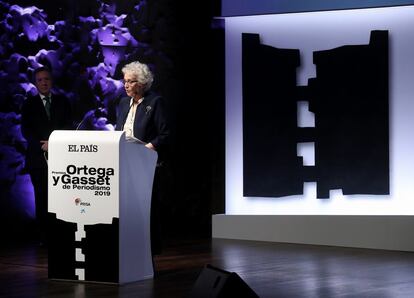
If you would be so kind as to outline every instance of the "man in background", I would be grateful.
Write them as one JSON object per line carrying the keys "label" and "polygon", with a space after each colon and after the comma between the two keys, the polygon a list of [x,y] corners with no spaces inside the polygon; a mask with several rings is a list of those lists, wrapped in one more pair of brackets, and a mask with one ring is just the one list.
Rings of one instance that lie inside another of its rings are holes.
{"label": "man in background", "polygon": [[39,239],[42,245],[47,243],[46,232],[46,224],[48,209],[47,198],[47,163],[48,141],[50,135],[53,130],[70,129],[72,124],[70,105],[66,98],[52,93],[53,82],[50,70],[45,67],[39,67],[34,72],[34,82],[39,94],[33,97],[28,97],[25,101],[22,108],[22,132],[27,142],[26,162],[25,166],[30,175],[34,190],[36,210],[36,219]]}

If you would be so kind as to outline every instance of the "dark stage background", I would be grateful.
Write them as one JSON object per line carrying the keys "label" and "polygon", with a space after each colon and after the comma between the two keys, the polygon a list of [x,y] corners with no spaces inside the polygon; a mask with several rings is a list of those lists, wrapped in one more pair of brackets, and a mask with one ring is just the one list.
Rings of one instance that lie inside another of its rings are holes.
{"label": "dark stage background", "polygon": [[20,109],[27,95],[36,93],[31,81],[33,70],[41,64],[51,66],[55,81],[55,92],[64,94],[70,99],[73,109],[75,126],[82,121],[82,129],[104,130],[114,123],[114,113],[117,99],[124,95],[121,81],[122,75],[120,70],[124,64],[136,60],[149,64],[156,76],[153,89],[167,99],[169,114],[173,130],[170,183],[164,190],[167,194],[165,204],[166,236],[170,238],[181,237],[204,237],[210,235],[211,214],[224,212],[224,31],[219,21],[212,19],[220,14],[219,1],[200,1],[149,0],[93,1],[61,0],[34,1],[0,1],[0,168],[0,216],[1,232],[7,240],[24,240],[33,237],[34,204],[30,179],[24,170],[25,141],[20,132]]}

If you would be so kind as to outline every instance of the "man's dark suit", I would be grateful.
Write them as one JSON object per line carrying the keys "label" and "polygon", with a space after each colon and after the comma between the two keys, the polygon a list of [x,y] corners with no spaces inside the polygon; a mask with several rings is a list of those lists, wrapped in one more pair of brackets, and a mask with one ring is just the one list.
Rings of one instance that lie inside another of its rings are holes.
{"label": "man's dark suit", "polygon": [[[158,164],[155,172],[151,204],[151,246],[153,255],[161,253],[162,245],[161,229],[163,199],[167,190],[166,186],[169,174],[168,165],[166,161],[167,149],[170,133],[164,108],[161,97],[151,93],[144,95],[144,99],[138,106],[135,114],[134,127],[134,137],[146,143],[151,143],[155,148],[158,153]],[[123,130],[124,125],[128,115],[131,105],[131,97],[125,97],[121,99],[118,108],[116,130]]]}
{"label": "man's dark suit", "polygon": [[[44,233],[47,214],[47,165],[44,154],[42,150],[40,141],[48,140],[52,130],[67,129],[71,128],[71,119],[70,106],[66,98],[55,95],[51,95],[51,105],[50,109],[51,119],[48,118],[43,101],[39,96],[28,97],[24,103],[22,109],[22,124],[21,126],[23,135],[27,141],[26,164],[26,168],[30,174],[35,194],[36,212],[36,216],[41,233]],[[44,238],[43,234],[40,238]]]}

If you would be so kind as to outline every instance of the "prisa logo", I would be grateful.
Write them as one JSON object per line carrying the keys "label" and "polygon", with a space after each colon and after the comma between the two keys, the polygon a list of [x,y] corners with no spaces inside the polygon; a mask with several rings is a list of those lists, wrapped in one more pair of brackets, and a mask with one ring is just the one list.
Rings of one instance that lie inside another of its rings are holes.
{"label": "prisa logo", "polygon": [[84,202],[79,198],[75,198],[75,205],[78,206],[91,206],[90,202]]}

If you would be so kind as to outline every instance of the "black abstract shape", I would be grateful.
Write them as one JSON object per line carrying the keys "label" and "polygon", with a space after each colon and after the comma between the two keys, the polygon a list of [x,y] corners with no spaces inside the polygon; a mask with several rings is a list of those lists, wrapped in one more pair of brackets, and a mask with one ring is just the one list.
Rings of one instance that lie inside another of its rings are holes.
{"label": "black abstract shape", "polygon": [[[48,258],[49,262],[48,269],[49,278],[54,279],[79,280],[75,273],[77,269],[85,269],[85,280],[93,281],[119,283],[119,220],[114,218],[112,224],[97,224],[84,226],[86,237],[79,242],[75,241],[75,234],[77,230],[77,223],[68,222],[60,219],[53,213],[48,213],[48,224],[49,240]],[[76,261],[76,250],[78,247],[85,256],[85,262]]]}
{"label": "black abstract shape", "polygon": [[52,240],[48,245],[48,277],[52,279],[58,279],[77,280],[77,276],[75,274],[75,269],[77,266],[75,256],[76,243],[75,240],[75,233],[77,230],[77,224],[61,220],[56,217],[56,214],[48,213],[48,238]]}
{"label": "black abstract shape", "polygon": [[[317,181],[317,198],[327,198],[331,189],[342,189],[344,195],[357,194],[367,194],[382,195],[389,194],[389,156],[388,57],[388,31],[372,31],[369,45],[347,45],[330,50],[314,52],[314,60],[317,76],[309,80],[307,87],[296,87],[296,69],[299,65],[299,50],[287,49],[280,49],[260,44],[258,34],[243,34],[243,130],[244,196],[276,197],[303,194],[303,182]],[[297,103],[300,99],[309,101],[309,110],[315,113],[315,128],[297,128]],[[302,158],[297,156],[297,145],[301,142],[315,142],[315,166],[303,166]]]}
{"label": "black abstract shape", "polygon": [[243,147],[244,169],[244,196],[262,196],[267,197],[291,195],[301,193],[303,186],[303,182],[300,178],[303,164],[296,154],[296,131],[297,127],[296,114],[296,70],[300,62],[299,50],[279,49],[260,44],[259,35],[255,34],[243,34],[243,116]]}
{"label": "black abstract shape", "polygon": [[313,95],[310,99],[310,109],[316,114],[316,125],[315,154],[318,197],[329,197],[329,190],[342,188],[343,194],[372,194],[376,195],[389,194],[389,156],[388,57],[388,31],[372,31],[369,45],[345,46],[330,50],[314,52],[314,59],[318,77],[310,80],[309,87]]}
{"label": "black abstract shape", "polygon": [[118,283],[119,281],[119,219],[113,218],[112,224],[103,224],[85,225],[86,236],[82,241],[82,251],[85,255],[85,280]]}

